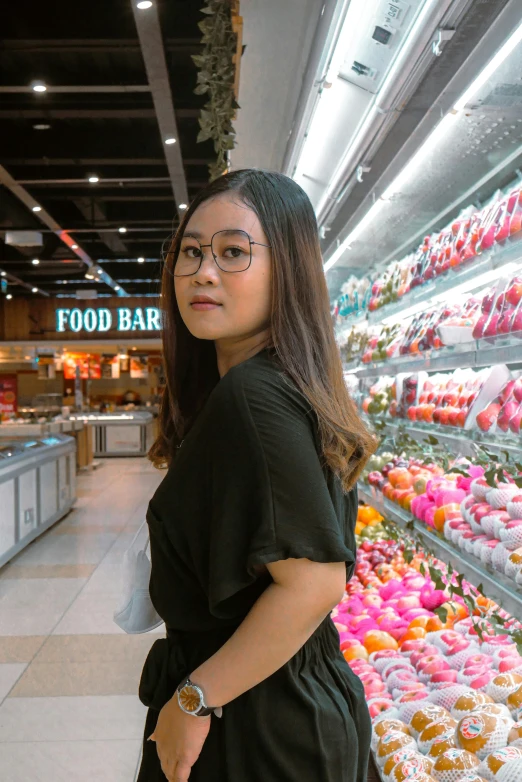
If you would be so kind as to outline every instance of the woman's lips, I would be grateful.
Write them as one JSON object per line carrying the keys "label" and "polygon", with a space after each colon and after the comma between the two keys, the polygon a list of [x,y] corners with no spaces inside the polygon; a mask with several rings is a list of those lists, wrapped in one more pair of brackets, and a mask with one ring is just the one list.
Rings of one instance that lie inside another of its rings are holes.
{"label": "woman's lips", "polygon": [[190,306],[194,309],[200,311],[213,310],[223,305],[210,302],[193,302]]}

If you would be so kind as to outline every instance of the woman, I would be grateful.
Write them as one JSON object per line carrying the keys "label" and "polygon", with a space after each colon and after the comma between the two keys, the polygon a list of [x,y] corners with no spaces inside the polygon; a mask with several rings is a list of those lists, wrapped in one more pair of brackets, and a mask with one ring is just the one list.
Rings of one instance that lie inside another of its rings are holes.
{"label": "woman", "polygon": [[361,684],[339,651],[339,636],[328,614],[341,599],[354,567],[356,500],[355,481],[374,445],[347,393],[333,333],[314,214],[306,193],[292,180],[279,174],[247,169],[223,176],[200,193],[188,210],[167,255],[162,284],[163,341],[167,380],[160,417],[161,433],[149,454],[153,463],[170,467],[148,508],[152,561],[151,598],[167,627],[168,638],[157,640],[148,656],[140,685],[140,699],[149,707],[139,781],[214,782],[365,782],[371,727]]}

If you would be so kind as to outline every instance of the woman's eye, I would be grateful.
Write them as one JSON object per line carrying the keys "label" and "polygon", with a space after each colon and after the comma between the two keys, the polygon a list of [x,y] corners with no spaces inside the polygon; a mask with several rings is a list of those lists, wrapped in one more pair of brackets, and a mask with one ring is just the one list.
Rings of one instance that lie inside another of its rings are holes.
{"label": "woman's eye", "polygon": [[185,256],[189,258],[195,259],[196,258],[200,258],[201,254],[201,249],[197,247],[185,247],[182,251]]}
{"label": "woman's eye", "polygon": [[224,253],[224,256],[230,258],[239,258],[243,256],[246,252],[245,250],[239,247],[227,247]]}

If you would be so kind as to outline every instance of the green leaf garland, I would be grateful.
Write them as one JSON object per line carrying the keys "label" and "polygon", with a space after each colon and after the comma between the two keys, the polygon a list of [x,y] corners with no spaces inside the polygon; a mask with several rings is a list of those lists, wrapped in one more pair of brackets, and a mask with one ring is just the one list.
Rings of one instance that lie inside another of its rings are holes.
{"label": "green leaf garland", "polygon": [[210,182],[222,175],[228,167],[228,154],[236,145],[235,131],[232,123],[238,106],[234,93],[235,67],[233,59],[237,48],[237,36],[232,27],[232,9],[230,0],[207,0],[207,4],[201,10],[205,17],[198,25],[202,33],[203,50],[201,54],[191,56],[198,69],[198,84],[194,91],[198,95],[208,94],[208,100],[201,112],[199,120],[200,130],[197,139],[198,144],[212,139],[217,157],[215,162],[209,166]]}

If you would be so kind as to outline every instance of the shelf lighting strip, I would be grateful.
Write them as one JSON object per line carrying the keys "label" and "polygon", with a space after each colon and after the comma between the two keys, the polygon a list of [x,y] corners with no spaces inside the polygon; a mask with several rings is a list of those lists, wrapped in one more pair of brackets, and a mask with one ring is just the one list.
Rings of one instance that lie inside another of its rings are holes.
{"label": "shelf lighting strip", "polygon": [[325,273],[334,266],[343,254],[360,235],[364,229],[375,217],[392,195],[398,192],[411,177],[426,156],[440,141],[454,124],[459,113],[471,99],[507,58],[522,40],[522,22],[449,111],[442,119],[402,170],[352,231],[338,246],[323,266]]}

